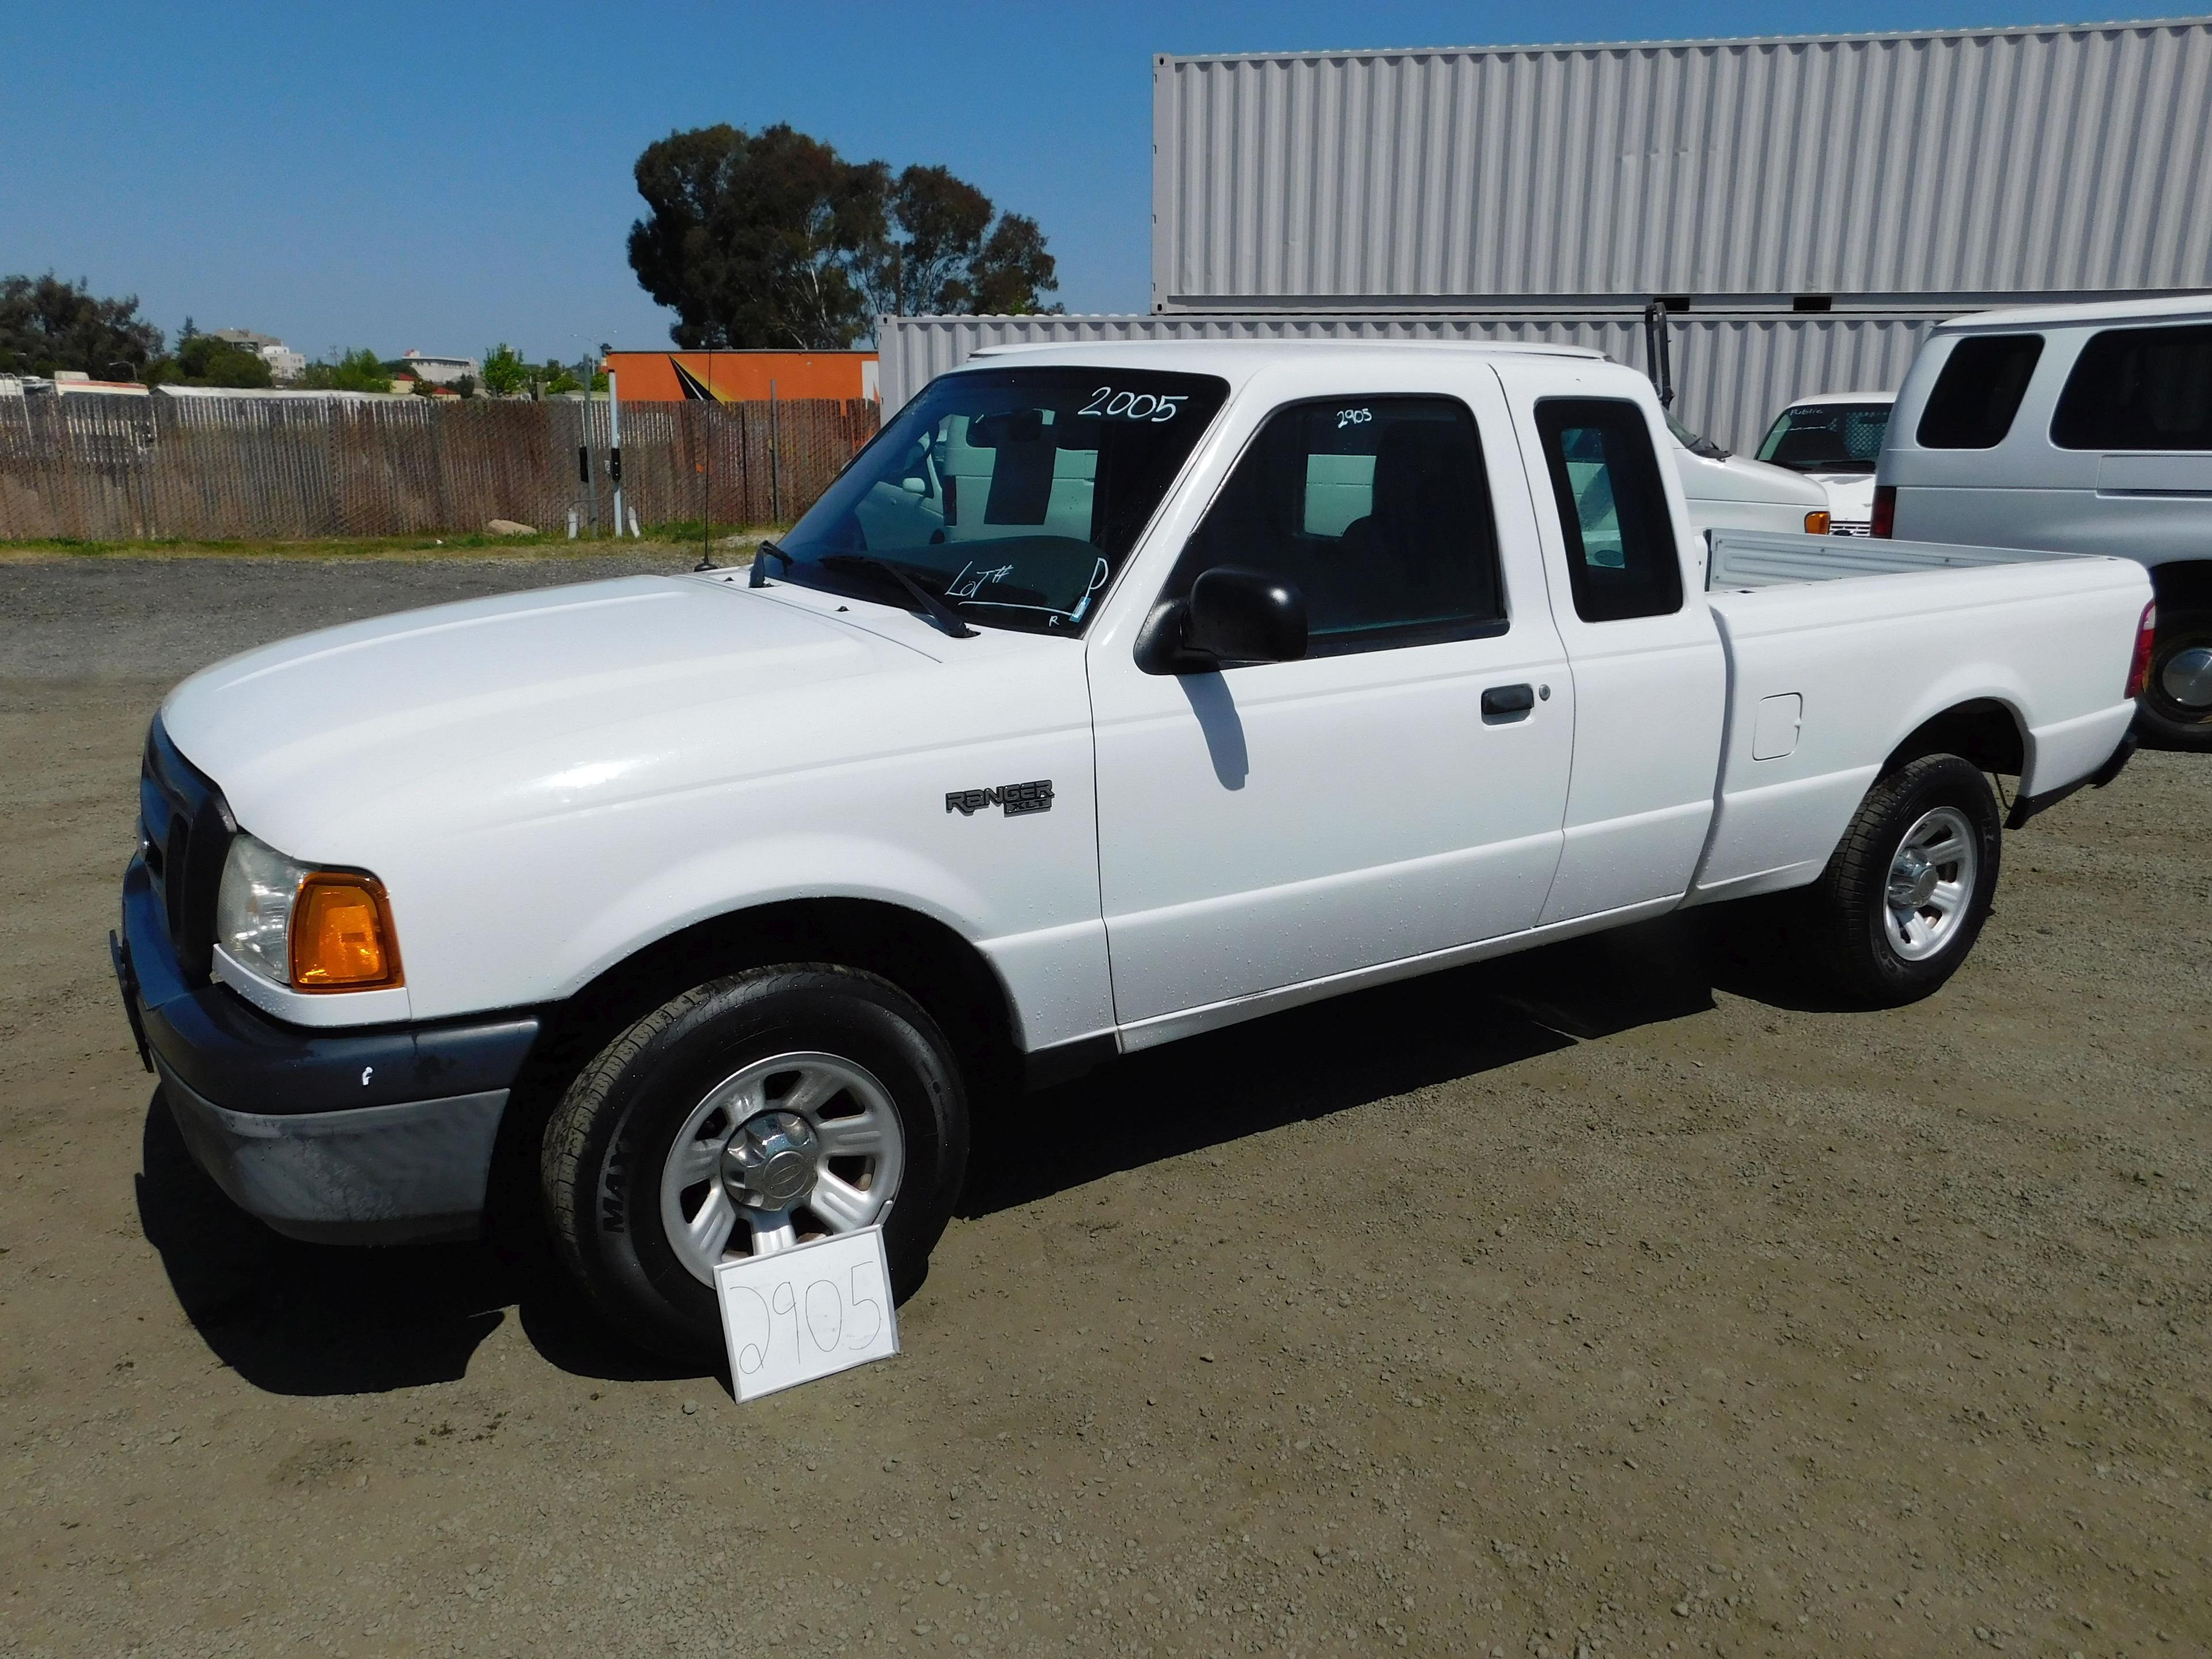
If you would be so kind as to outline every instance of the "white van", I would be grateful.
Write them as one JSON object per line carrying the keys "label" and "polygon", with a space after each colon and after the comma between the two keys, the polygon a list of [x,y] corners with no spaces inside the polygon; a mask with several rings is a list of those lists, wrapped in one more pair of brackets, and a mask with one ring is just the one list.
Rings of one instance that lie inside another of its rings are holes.
{"label": "white van", "polygon": [[1786,469],[1820,486],[1826,493],[1831,534],[1869,537],[1876,470],[1896,393],[1893,392],[1821,392],[1795,402],[1779,413],[1758,448],[1758,461]]}
{"label": "white van", "polygon": [[1873,534],[1923,540],[2117,555],[2150,567],[2159,619],[2139,720],[2145,734],[2176,746],[2212,752],[2212,294],[2195,296],[1993,311],[1942,323],[1920,350],[1900,392],[1878,470]]}
{"label": "white van", "polygon": [[1669,411],[1664,418],[1674,443],[1673,459],[1682,484],[1692,530],[1701,537],[1711,530],[1739,530],[1781,533],[1829,533],[1829,495],[1817,483],[1789,470],[1734,453],[1684,426]]}

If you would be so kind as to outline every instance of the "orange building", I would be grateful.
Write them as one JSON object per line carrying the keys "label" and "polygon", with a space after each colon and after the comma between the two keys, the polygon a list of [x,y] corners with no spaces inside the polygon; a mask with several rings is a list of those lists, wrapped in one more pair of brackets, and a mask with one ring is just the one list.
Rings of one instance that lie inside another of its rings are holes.
{"label": "orange building", "polygon": [[773,395],[779,399],[878,399],[878,353],[872,351],[790,352],[769,350],[669,351],[612,351],[605,356],[605,368],[617,377],[617,392],[623,402],[705,400],[726,402],[766,400]]}

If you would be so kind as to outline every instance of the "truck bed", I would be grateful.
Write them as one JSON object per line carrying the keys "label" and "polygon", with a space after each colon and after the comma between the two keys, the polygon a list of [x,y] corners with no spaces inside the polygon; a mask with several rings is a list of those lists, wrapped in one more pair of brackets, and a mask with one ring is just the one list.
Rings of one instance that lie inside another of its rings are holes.
{"label": "truck bed", "polygon": [[2138,568],[2122,559],[1899,541],[1837,545],[1828,538],[1721,531],[1710,537],[1708,600],[1729,663],[1728,712],[1716,814],[1692,902],[1793,886],[1817,873],[1897,738],[1944,711],[1978,708],[2005,719],[2018,734],[2020,791],[2042,794],[2091,775],[2110,757],[2132,722],[2122,672],[2149,591]]}

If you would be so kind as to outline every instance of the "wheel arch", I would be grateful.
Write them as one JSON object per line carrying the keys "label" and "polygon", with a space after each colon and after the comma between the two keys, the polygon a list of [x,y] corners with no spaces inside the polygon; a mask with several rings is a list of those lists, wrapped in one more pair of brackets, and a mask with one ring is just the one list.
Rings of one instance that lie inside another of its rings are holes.
{"label": "wheel arch", "polygon": [[1997,697],[1978,697],[1953,704],[1916,726],[1888,754],[1878,775],[1886,778],[1915,760],[1931,754],[1955,754],[1988,772],[2021,776],[2028,763],[2029,738],[2018,709]]}
{"label": "wheel arch", "polygon": [[2155,601],[2161,606],[2160,623],[2166,621],[2164,607],[2172,606],[2178,614],[2212,611],[2212,559],[2188,559],[2172,561],[2148,568],[2148,573]]}
{"label": "wheel arch", "polygon": [[830,963],[879,975],[919,1002],[945,1033],[975,1091],[996,1092],[1018,1086],[1021,1072],[1020,1026],[1012,994],[985,953],[946,923],[915,909],[878,899],[817,897],[769,902],[705,919],[649,942],[604,969],[574,994],[541,1010],[542,1028],[502,1115],[487,1211],[494,1231],[535,1212],[537,1145],[554,1108],[576,1073],[619,1032],[675,995],[714,977],[779,963]]}

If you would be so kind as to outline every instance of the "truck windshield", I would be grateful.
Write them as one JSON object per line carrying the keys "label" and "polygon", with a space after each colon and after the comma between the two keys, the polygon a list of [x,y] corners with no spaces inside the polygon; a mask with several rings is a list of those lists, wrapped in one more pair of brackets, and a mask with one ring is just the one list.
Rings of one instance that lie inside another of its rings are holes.
{"label": "truck windshield", "polygon": [[1049,632],[1078,631],[1227,395],[1224,380],[1191,374],[1054,368],[967,370],[938,378],[911,401],[782,539],[775,575],[802,585],[903,605],[909,602],[896,576],[901,573],[978,624]]}
{"label": "truck windshield", "polygon": [[1886,404],[1812,404],[1796,405],[1783,411],[1763,440],[1756,459],[1802,472],[1872,472],[1878,462],[1892,408]]}

